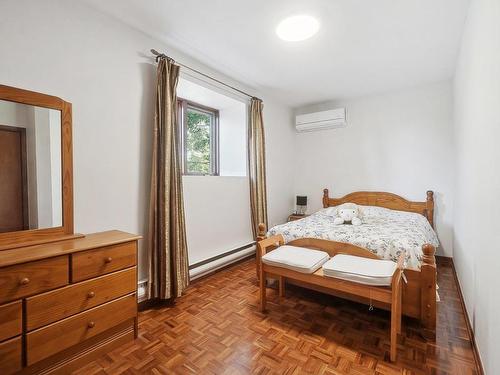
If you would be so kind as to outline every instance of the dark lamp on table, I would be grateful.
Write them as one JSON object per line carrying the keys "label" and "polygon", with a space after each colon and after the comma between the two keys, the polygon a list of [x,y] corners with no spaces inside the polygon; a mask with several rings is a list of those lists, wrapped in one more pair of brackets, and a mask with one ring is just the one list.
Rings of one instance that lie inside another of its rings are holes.
{"label": "dark lamp on table", "polygon": [[307,208],[307,196],[296,196],[296,213],[294,214],[301,215],[305,215]]}

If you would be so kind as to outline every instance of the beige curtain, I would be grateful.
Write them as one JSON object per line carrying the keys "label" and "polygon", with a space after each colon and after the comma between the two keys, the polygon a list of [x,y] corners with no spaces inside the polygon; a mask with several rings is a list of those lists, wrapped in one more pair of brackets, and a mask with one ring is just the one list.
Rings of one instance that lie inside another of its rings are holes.
{"label": "beige curtain", "polygon": [[185,226],[181,167],[179,149],[179,127],[177,113],[177,99],[176,90],[180,67],[170,60],[163,58],[158,61],[157,74],[156,100],[152,168],[150,212],[150,234],[149,299],[171,299],[180,296],[189,284],[188,261]]}
{"label": "beige curtain", "polygon": [[261,100],[256,98],[252,98],[251,103],[250,119],[248,139],[248,144],[250,192],[252,227],[254,239],[256,239],[258,232],[258,227],[259,223],[264,223],[268,227],[267,208],[266,179],[265,144],[265,140],[263,118],[263,104]]}

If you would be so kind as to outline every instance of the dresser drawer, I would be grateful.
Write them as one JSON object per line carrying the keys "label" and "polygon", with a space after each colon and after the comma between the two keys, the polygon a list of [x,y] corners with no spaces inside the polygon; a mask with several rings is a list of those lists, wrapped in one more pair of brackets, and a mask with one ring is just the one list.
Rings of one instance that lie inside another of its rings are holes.
{"label": "dresser drawer", "polygon": [[52,258],[11,266],[0,268],[0,303],[6,302],[59,287],[68,284],[68,256],[59,256],[61,257]]}
{"label": "dresser drawer", "polygon": [[117,298],[136,291],[137,285],[136,267],[120,271],[93,279],[64,287],[53,291],[31,297],[26,300],[26,312],[27,330],[32,330],[89,309]]}
{"label": "dresser drawer", "polygon": [[72,254],[72,281],[74,282],[83,280],[109,273],[115,271],[131,267],[136,265],[136,261],[137,241],[124,243],[85,251]]}
{"label": "dresser drawer", "polygon": [[0,343],[0,374],[5,375],[12,374],[20,370],[22,365],[22,344],[21,337],[17,337],[10,340],[6,341]]}
{"label": "dresser drawer", "polygon": [[13,337],[17,335],[21,334],[22,328],[22,301],[17,301],[0,306],[0,341]]}
{"label": "dresser drawer", "polygon": [[26,343],[27,364],[30,365],[75,345],[121,323],[133,318],[137,316],[137,305],[135,293],[113,301],[78,314],[34,331],[27,334]]}

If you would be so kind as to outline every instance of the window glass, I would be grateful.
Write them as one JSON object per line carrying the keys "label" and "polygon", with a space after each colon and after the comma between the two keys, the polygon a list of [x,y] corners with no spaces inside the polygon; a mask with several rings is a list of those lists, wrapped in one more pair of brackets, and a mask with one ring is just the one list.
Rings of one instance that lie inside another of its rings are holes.
{"label": "window glass", "polygon": [[180,100],[180,118],[182,126],[183,139],[182,144],[183,168],[184,174],[193,175],[218,175],[218,110],[208,108],[186,101]]}

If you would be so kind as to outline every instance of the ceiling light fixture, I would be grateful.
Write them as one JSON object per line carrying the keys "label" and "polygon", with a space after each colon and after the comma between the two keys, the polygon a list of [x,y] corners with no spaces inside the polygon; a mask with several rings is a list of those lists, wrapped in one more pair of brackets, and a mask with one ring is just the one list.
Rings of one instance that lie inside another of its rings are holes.
{"label": "ceiling light fixture", "polygon": [[281,21],[277,27],[276,30],[277,35],[283,40],[288,41],[301,41],[309,38],[316,34],[319,29],[319,23],[314,17],[307,15],[296,15],[287,18]]}

